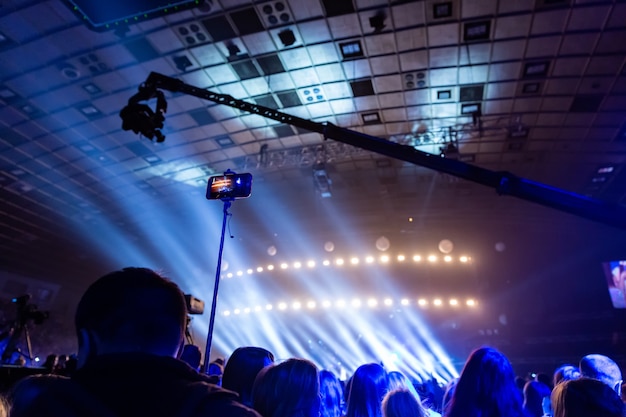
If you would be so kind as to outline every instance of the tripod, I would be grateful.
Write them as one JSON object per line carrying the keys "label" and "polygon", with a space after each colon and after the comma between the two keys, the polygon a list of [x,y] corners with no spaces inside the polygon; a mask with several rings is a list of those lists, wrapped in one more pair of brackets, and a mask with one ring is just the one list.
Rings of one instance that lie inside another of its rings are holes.
{"label": "tripod", "polygon": [[[1,364],[10,364],[14,353],[24,356],[31,365],[33,361],[31,340],[27,323],[27,320],[23,317],[18,317],[12,324],[6,335],[3,339],[8,337],[8,341],[3,351],[1,358]],[[17,344],[23,332],[25,338],[27,350],[27,355],[17,347]]]}

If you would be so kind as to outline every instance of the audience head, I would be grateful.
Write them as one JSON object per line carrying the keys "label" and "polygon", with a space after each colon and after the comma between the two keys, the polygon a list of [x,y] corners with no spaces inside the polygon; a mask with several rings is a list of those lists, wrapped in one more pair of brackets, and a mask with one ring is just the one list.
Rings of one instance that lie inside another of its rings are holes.
{"label": "audience head", "polygon": [[551,377],[548,374],[544,373],[537,373],[534,379],[534,380],[544,384],[546,386],[551,390],[552,390],[553,386],[553,381]]}
{"label": "audience head", "polygon": [[180,356],[180,360],[184,361],[186,363],[197,371],[199,370],[201,361],[201,352],[199,347],[195,345],[191,344],[186,344],[183,348],[182,352]]}
{"label": "audience head", "polygon": [[572,365],[563,365],[555,370],[553,377],[553,386],[555,387],[560,383],[569,380],[581,378],[580,369]]}
{"label": "audience head", "polygon": [[619,394],[621,393],[622,375],[619,367],[613,360],[606,356],[598,354],[590,354],[582,358],[579,365],[581,374],[583,377],[596,379],[608,385]]}
{"label": "audience head", "polygon": [[389,382],[387,373],[381,365],[374,363],[362,365],[356,370],[350,381],[347,405],[346,417],[380,417],[382,413],[381,408],[382,399],[388,390]]}
{"label": "audience head", "polygon": [[515,383],[515,374],[509,361],[503,354],[490,347],[483,347],[472,352],[462,371],[447,411],[446,415],[450,417],[497,416],[506,416],[511,417],[524,415],[520,393]]}
{"label": "audience head", "polygon": [[410,392],[421,402],[420,397],[415,388],[415,387],[408,377],[401,372],[397,371],[392,371],[388,373],[389,385],[388,390],[391,391],[398,389],[408,390]]}
{"label": "audience head", "polygon": [[332,372],[323,369],[319,374],[320,381],[321,417],[341,417],[344,413],[344,407],[343,390],[340,382]]}
{"label": "audience head", "polygon": [[75,324],[79,345],[78,362],[81,367],[91,357],[103,354],[114,353],[142,352],[163,356],[176,357],[182,347],[187,318],[186,304],[183,293],[175,283],[148,268],[126,268],[105,275],[89,286],[79,302],[75,317]]}
{"label": "audience head", "polygon": [[319,377],[317,367],[311,362],[304,359],[292,358],[283,362],[269,365],[260,371],[254,383],[252,394],[253,400],[253,408],[264,417],[319,417],[320,409]]}
{"label": "audience head", "polygon": [[549,387],[543,383],[538,381],[528,381],[524,387],[523,394],[524,398],[523,407],[531,417],[540,417],[544,414],[543,405],[543,399],[546,397],[550,398],[551,391]]}
{"label": "audience head", "polygon": [[263,348],[250,346],[246,347],[240,347],[235,350],[229,358],[225,365],[222,377],[222,387],[238,393],[240,402],[248,406],[252,406],[252,390],[256,377],[261,370],[274,362],[274,355],[269,351]]}
{"label": "audience head", "polygon": [[554,417],[623,417],[624,409],[624,405],[617,393],[606,384],[599,380],[584,377],[579,379],[571,380],[563,382],[557,385],[553,391],[551,398]]}
{"label": "audience head", "polygon": [[389,391],[382,400],[382,413],[383,417],[427,417],[428,413],[422,406],[417,397],[411,392],[402,388]]}

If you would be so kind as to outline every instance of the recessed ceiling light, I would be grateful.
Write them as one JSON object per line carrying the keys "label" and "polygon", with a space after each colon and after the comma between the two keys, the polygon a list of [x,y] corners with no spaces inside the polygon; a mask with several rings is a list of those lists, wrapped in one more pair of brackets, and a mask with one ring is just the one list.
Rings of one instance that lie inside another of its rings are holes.
{"label": "recessed ceiling light", "polygon": [[488,40],[490,37],[490,33],[491,21],[485,21],[465,23],[464,28],[464,42],[473,41]]}
{"label": "recessed ceiling light", "polygon": [[525,77],[532,77],[543,76],[547,75],[549,69],[550,61],[541,61],[539,62],[530,62],[525,64],[524,69],[524,73],[523,73]]}
{"label": "recessed ceiling light", "polygon": [[470,103],[466,104],[463,104],[461,108],[461,114],[471,114],[480,113],[481,109],[481,103]]}
{"label": "recessed ceiling light", "polygon": [[360,41],[356,39],[356,41],[341,43],[339,45],[342,55],[344,59],[359,57],[364,56]]}
{"label": "recessed ceiling light", "polygon": [[362,116],[363,121],[365,125],[372,124],[377,124],[381,122],[380,116],[378,112],[372,112],[368,113],[363,113]]}
{"label": "recessed ceiling light", "polygon": [[444,100],[451,99],[451,90],[440,90],[438,91],[437,92],[437,99],[440,100]]}
{"label": "recessed ceiling light", "polygon": [[449,2],[441,2],[433,4],[433,17],[436,19],[447,18],[452,16],[453,9],[452,7],[452,3],[451,1]]}
{"label": "recessed ceiling light", "polygon": [[82,86],[82,88],[86,91],[91,94],[97,94],[103,91],[99,88],[99,87],[92,83],[89,83]]}

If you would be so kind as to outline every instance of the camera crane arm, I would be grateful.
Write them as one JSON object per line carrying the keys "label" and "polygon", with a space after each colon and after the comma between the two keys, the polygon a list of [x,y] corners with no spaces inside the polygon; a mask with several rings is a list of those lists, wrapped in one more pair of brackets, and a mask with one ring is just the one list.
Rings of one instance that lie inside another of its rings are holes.
{"label": "camera crane arm", "polygon": [[[418,150],[410,146],[396,143],[337,126],[327,122],[320,123],[290,115],[279,111],[233,98],[232,96],[216,93],[187,84],[179,80],[152,71],[138,93],[149,97],[157,93],[158,89],[182,93],[255,114],[303,129],[319,133],[328,138],[376,153],[428,168],[487,186],[495,189],[498,194],[510,195],[615,227],[626,229],[626,209],[618,205],[578,194],[516,176],[510,172],[489,170],[457,160],[444,158]],[[131,100],[137,101],[136,95]]]}

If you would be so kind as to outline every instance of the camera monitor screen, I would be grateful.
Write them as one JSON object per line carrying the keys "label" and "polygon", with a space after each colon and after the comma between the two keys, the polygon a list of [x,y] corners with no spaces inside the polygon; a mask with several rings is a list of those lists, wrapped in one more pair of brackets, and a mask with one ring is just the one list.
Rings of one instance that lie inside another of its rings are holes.
{"label": "camera monitor screen", "polygon": [[620,260],[618,261],[612,261],[603,263],[603,266],[611,300],[614,308],[622,308],[626,309],[626,260]]}
{"label": "camera monitor screen", "polygon": [[214,176],[209,178],[206,196],[207,199],[225,199],[229,200],[234,199],[246,198],[251,195],[252,175],[248,173],[240,174],[236,174],[226,174],[218,176]]}

